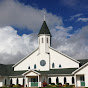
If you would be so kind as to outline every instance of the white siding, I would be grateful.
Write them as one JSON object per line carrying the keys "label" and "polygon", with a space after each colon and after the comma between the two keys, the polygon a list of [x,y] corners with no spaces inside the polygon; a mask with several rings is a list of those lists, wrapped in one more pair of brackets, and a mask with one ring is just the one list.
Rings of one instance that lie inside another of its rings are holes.
{"label": "white siding", "polygon": [[1,88],[4,84],[4,78],[0,77],[0,86]]}
{"label": "white siding", "polygon": [[79,66],[80,65],[76,62],[61,54],[51,49],[50,50],[50,66],[52,70],[52,63],[56,64],[55,65],[55,69],[59,69],[59,67],[60,69],[59,64],[61,64],[61,68],[78,68]]}
{"label": "white siding", "polygon": [[[88,65],[87,65],[84,67],[75,74],[76,75],[80,75],[78,76],[83,75],[84,75],[85,79],[85,86],[88,87]],[[77,80],[77,86],[80,86],[80,80],[81,79]],[[77,79],[77,78],[76,77],[76,79]]]}
{"label": "white siding", "polygon": [[73,76],[51,76],[53,77],[49,77],[47,78],[51,78],[51,83],[55,83],[56,85],[56,78],[58,77],[59,81],[59,83],[65,84],[64,83],[64,77],[66,77],[66,81],[68,82],[65,83],[70,83],[68,84],[72,85],[72,78]]}
{"label": "white siding", "polygon": [[27,70],[28,70],[29,65],[31,69],[34,69],[34,64],[37,63],[37,58],[38,50],[36,51],[24,60],[16,66],[14,67],[14,71]]}

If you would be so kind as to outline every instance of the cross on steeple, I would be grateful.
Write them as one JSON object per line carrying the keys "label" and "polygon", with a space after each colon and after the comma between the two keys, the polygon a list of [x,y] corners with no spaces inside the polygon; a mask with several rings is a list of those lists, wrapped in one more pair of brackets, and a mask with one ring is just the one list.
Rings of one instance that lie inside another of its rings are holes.
{"label": "cross on steeple", "polygon": [[45,11],[44,13],[44,22],[45,20]]}

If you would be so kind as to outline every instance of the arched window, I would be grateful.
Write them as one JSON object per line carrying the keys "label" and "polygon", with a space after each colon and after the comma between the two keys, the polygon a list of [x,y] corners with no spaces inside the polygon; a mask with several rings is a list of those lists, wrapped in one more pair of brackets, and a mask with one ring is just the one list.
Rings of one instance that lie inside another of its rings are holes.
{"label": "arched window", "polygon": [[49,78],[49,84],[51,84],[51,78]]}
{"label": "arched window", "polygon": [[56,67],[55,66],[54,62],[53,64],[52,62],[52,68]]}
{"label": "arched window", "polygon": [[16,85],[17,84],[19,84],[19,81],[17,77]]}
{"label": "arched window", "polygon": [[47,44],[48,42],[48,37],[47,39]]}
{"label": "arched window", "polygon": [[12,77],[10,80],[10,84],[12,84]]}
{"label": "arched window", "polygon": [[23,86],[25,83],[25,79],[23,77]]}
{"label": "arched window", "polygon": [[5,81],[5,86],[7,83],[6,82],[6,78]]}
{"label": "arched window", "polygon": [[30,66],[27,68],[30,69]]}
{"label": "arched window", "polygon": [[43,42],[43,37],[42,39],[42,44]]}
{"label": "arched window", "polygon": [[56,79],[56,84],[60,83],[59,82],[58,76]]}
{"label": "arched window", "polygon": [[59,67],[61,67],[61,64],[59,64]]}
{"label": "arched window", "polygon": [[72,84],[74,84],[74,77],[72,77]]}
{"label": "arched window", "polygon": [[64,85],[66,82],[66,77],[64,77]]}
{"label": "arched window", "polygon": [[36,69],[36,63],[34,66],[34,69]]}

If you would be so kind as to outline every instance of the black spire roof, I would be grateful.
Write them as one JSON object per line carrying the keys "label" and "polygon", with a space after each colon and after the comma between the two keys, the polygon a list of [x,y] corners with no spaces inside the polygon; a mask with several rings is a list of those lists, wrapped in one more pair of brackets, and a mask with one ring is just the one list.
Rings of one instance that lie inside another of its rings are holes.
{"label": "black spire roof", "polygon": [[47,25],[45,21],[44,21],[40,30],[38,35],[43,34],[50,34],[51,37],[51,34]]}

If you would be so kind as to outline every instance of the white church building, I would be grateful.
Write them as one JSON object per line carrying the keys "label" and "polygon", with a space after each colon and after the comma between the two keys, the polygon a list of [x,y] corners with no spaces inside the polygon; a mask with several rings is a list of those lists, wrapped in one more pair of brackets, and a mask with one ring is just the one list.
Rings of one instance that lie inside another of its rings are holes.
{"label": "white church building", "polygon": [[55,83],[55,84],[59,83],[66,84],[64,83],[69,83],[71,85],[76,85],[74,86],[79,87],[83,86],[88,87],[88,59],[78,60],[76,60],[72,58],[67,55],[63,54],[63,53],[58,51],[51,47],[51,34],[48,27],[46,23],[46,21],[44,21],[38,35],[38,48],[32,52],[32,53],[25,57],[21,60],[15,64],[13,65],[8,65],[0,64],[0,86],[14,84],[20,84],[25,86],[26,87],[30,87],[35,86],[40,87],[42,86],[42,82],[46,82],[48,84]]}

